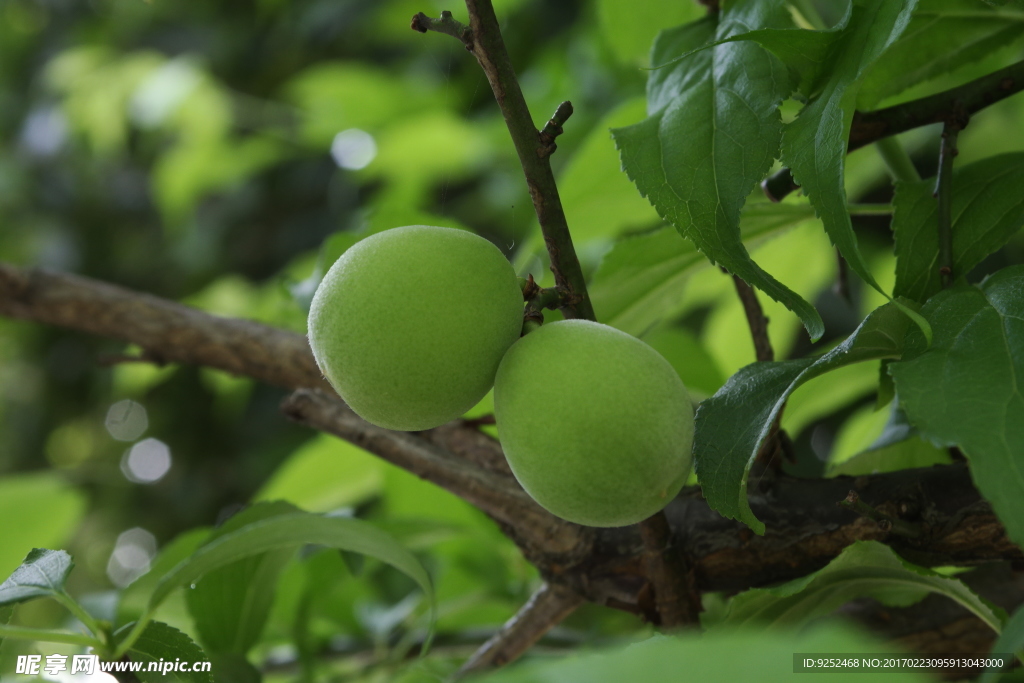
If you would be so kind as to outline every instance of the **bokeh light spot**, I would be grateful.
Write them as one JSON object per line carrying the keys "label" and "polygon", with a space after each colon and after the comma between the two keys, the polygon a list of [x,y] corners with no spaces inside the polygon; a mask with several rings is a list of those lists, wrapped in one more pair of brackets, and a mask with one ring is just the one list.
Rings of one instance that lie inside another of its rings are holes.
{"label": "bokeh light spot", "polygon": [[126,478],[135,483],[153,483],[161,479],[170,468],[172,460],[170,449],[164,442],[154,438],[149,438],[135,444],[127,451],[122,459],[121,468]]}
{"label": "bokeh light spot", "polygon": [[123,588],[148,571],[152,560],[156,553],[156,539],[150,532],[140,527],[134,527],[120,534],[108,562],[107,571],[108,578],[119,588]]}
{"label": "bokeh light spot", "polygon": [[105,421],[105,427],[112,437],[117,440],[129,442],[137,439],[148,429],[148,416],[145,407],[134,401],[126,399],[112,404],[108,410]]}
{"label": "bokeh light spot", "polygon": [[339,167],[351,170],[358,170],[366,167],[377,156],[377,146],[373,136],[362,130],[353,128],[340,132],[334,137],[331,147],[331,155]]}

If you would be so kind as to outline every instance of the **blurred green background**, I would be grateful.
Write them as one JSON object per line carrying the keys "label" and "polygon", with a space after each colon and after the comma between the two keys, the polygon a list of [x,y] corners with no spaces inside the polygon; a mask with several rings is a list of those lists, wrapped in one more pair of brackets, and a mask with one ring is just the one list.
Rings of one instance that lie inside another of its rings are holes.
{"label": "blurred green background", "polygon": [[[534,215],[508,134],[481,70],[456,40],[409,30],[412,14],[451,9],[464,20],[465,8],[429,0],[0,0],[0,260],[87,275],[226,315],[251,318],[305,333],[305,308],[323,270],[360,235],[400,225],[420,223],[468,228],[496,242],[524,274],[546,275]],[[65,547],[77,558],[72,590],[104,608],[163,551],[171,557],[195,543],[182,533],[216,524],[252,500],[284,498],[313,511],[339,510],[379,522],[420,553],[438,580],[441,646],[478,643],[514,611],[537,584],[536,574],[488,519],[463,502],[336,439],[292,425],[276,411],[282,391],[208,369],[115,362],[131,350],[108,340],[0,318],[0,577],[7,575],[33,546]],[[608,129],[643,119],[648,46],[658,30],[703,16],[697,3],[662,0],[496,0],[504,35],[538,127],[565,98],[576,107],[553,158],[567,214],[586,271],[593,276],[597,316],[649,341],[675,364],[697,398],[712,394],[732,372],[755,358],[730,281],[712,268],[694,269],[645,291],[642,307],[618,301],[611,264],[598,265],[617,239],[657,239],[661,220],[622,173]],[[373,652],[422,616],[422,606],[405,600],[412,584],[381,566],[325,553],[289,564],[261,651],[268,656],[292,641],[300,624],[310,651]],[[811,462],[848,457],[872,442],[888,416],[872,412],[878,368],[863,363],[808,384],[793,397],[783,423]],[[817,221],[803,213],[786,234],[760,246],[754,255],[771,273],[820,307],[828,329],[824,345],[846,334],[882,299],[855,286],[852,304],[833,293],[836,259]],[[961,137],[961,161],[1024,148],[1024,106],[1012,98],[978,115]],[[641,628],[632,616],[590,606],[557,631],[550,642],[575,645]],[[852,201],[888,202],[891,182],[875,149],[850,155],[847,182]],[[1016,37],[1005,48],[878,106],[953,85],[1021,58]],[[893,261],[886,217],[857,218],[861,239],[884,286],[891,286]],[[813,351],[793,314],[765,300],[778,358]],[[901,136],[926,177],[933,173],[937,133],[928,128]],[[60,614],[34,602],[18,613],[24,623],[50,624]],[[1024,259],[1020,239],[993,257],[984,268]],[[187,613],[173,603],[162,618],[187,627]],[[307,586],[322,579],[331,588],[313,602]]]}

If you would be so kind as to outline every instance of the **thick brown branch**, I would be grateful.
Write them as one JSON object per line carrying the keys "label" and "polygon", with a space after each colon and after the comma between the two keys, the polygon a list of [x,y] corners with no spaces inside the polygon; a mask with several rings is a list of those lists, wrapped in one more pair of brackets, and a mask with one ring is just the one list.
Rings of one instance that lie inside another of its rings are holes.
{"label": "thick brown branch", "polygon": [[0,315],[40,322],[120,340],[141,346],[144,357],[154,361],[202,365],[257,379],[271,385],[286,388],[310,387],[331,390],[315,362],[305,336],[247,320],[218,317],[181,304],[80,276],[35,269],[25,269],[0,262]]}
{"label": "thick brown branch", "polygon": [[664,512],[660,511],[638,525],[644,548],[644,570],[653,587],[657,621],[661,627],[668,628],[698,624],[701,607],[700,592],[696,589],[693,571],[673,539],[672,532]]}
{"label": "thick brown branch", "polygon": [[590,535],[588,530],[555,517],[535,503],[512,477],[469,461],[413,433],[396,432],[375,426],[361,419],[343,402],[322,392],[311,390],[300,390],[287,397],[282,405],[282,410],[289,418],[313,428],[342,438],[457,495],[486,513],[502,525],[513,529],[518,542],[556,556],[562,556],[561,561],[585,555],[589,551]]}
{"label": "thick brown branch", "polygon": [[[848,146],[848,153],[884,138],[926,125],[956,120],[962,121],[962,127],[971,115],[1024,89],[1024,60],[957,87],[926,97],[872,112],[854,112]],[[787,167],[765,179],[761,186],[771,201],[778,201],[797,188]]]}
{"label": "thick brown branch", "polygon": [[566,587],[555,584],[544,583],[519,610],[497,633],[480,647],[462,666],[456,676],[459,677],[491,667],[499,667],[514,661],[539,640],[552,628],[557,625],[573,612],[584,601],[579,595]]}
{"label": "thick brown branch", "polygon": [[[672,542],[691,563],[695,585],[699,591],[736,591],[799,577],[821,567],[856,539],[876,539],[885,542],[909,560],[926,566],[979,564],[1004,559],[1024,568],[1024,556],[972,485],[965,463],[855,478],[804,480],[778,475],[763,480],[763,489],[752,487],[749,502],[755,514],[769,529],[763,537],[711,510],[697,488],[687,488],[665,509],[672,531]],[[649,595],[644,543],[637,526],[614,529],[585,529],[554,518],[530,500],[507,470],[497,444],[487,436],[456,423],[418,434],[398,433],[374,428],[355,417],[339,399],[313,391],[303,391],[289,401],[290,413],[318,428],[338,434],[456,493],[492,515],[545,577],[595,602],[643,614]],[[185,306],[80,277],[28,270],[0,263],[0,315],[38,321],[137,343],[148,353],[171,362],[196,363],[252,376],[277,386],[326,388],[302,336],[247,321],[219,318]],[[836,506],[852,490],[878,513],[914,524],[921,534],[912,538],[893,534],[891,528]]]}
{"label": "thick brown branch", "polygon": [[[569,296],[561,309],[567,318],[595,319],[584,276],[575,252],[549,159],[553,144],[553,129],[547,129],[550,140],[536,129],[503,40],[490,0],[466,0],[470,21],[469,36],[457,35],[474,55],[485,73],[504,118],[521,164],[545,240],[557,286],[568,292]],[[433,20],[421,14],[413,19],[413,28],[417,30],[440,30],[433,26],[446,20]],[[571,112],[571,105],[563,104],[552,118],[559,129]]]}
{"label": "thick brown branch", "polygon": [[[690,562],[689,584],[678,594],[692,599],[695,591],[734,591],[796,578],[820,568],[855,540],[872,539],[887,543],[910,560],[924,565],[973,564],[1003,559],[1024,563],[1024,554],[1008,540],[1001,525],[972,486],[964,464],[863,477],[805,480],[774,476],[765,490],[753,490],[749,499],[753,512],[767,524],[768,532],[759,537],[737,521],[725,519],[710,509],[697,488],[686,488],[665,510],[673,535],[662,547],[673,547]],[[336,434],[459,494],[493,517],[544,575],[592,601],[644,615],[650,615],[650,546],[638,525],[611,529],[588,529],[557,520],[536,506],[507,473],[488,470],[486,466],[425,445],[413,435],[378,430],[361,422],[338,400],[304,390],[289,400],[287,412],[300,415],[305,424]],[[836,505],[851,491],[891,523],[882,524]],[[893,533],[896,520],[918,529],[912,537]]]}

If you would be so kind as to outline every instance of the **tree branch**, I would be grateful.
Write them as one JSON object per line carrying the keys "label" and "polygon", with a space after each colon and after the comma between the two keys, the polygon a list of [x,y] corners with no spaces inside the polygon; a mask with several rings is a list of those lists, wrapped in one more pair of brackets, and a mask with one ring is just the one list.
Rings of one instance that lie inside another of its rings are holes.
{"label": "tree branch", "polygon": [[37,269],[25,269],[0,262],[0,315],[45,323],[136,344],[143,349],[143,358],[162,363],[172,362],[212,367],[237,375],[249,376],[271,385],[290,389],[308,387],[333,391],[316,365],[305,336],[251,321],[218,317],[188,306],[80,276]]}
{"label": "tree branch", "polygon": [[505,527],[513,529],[517,542],[552,555],[563,555],[562,561],[589,553],[590,536],[586,529],[555,517],[535,503],[513,478],[472,463],[415,434],[391,431],[368,423],[356,415],[343,401],[316,390],[298,390],[282,402],[282,410],[290,419],[320,431],[335,435],[453,493],[475,506]]}
{"label": "tree branch", "polygon": [[671,530],[666,514],[660,511],[638,525],[644,548],[644,571],[653,586],[657,623],[664,628],[674,628],[699,623],[699,615],[702,610],[700,594],[696,587],[693,570],[673,539]]}
{"label": "tree branch", "polygon": [[521,164],[545,240],[557,286],[568,293],[567,301],[561,309],[567,318],[596,319],[573,243],[548,157],[553,150],[554,135],[571,113],[571,106],[564,102],[551,118],[555,127],[546,126],[547,136],[536,128],[521,90],[503,40],[490,0],[466,0],[470,21],[469,32],[457,27],[451,17],[434,20],[420,13],[414,17],[412,27],[418,31],[435,30],[457,36],[474,55],[485,73],[504,118]]}
{"label": "tree branch", "polygon": [[754,289],[738,276],[732,275],[733,280],[737,294],[742,304],[751,334],[757,362],[774,361],[774,352],[768,335],[767,328],[768,321],[758,300]]}
{"label": "tree branch", "polygon": [[[965,127],[968,118],[973,114],[1024,89],[1024,60],[962,85],[933,95],[872,112],[854,112],[847,151],[851,152],[873,142],[922,126],[954,120],[962,120],[961,128]],[[770,200],[778,201],[797,188],[788,168],[784,168],[762,181],[762,188]]]}
{"label": "tree branch", "polygon": [[[977,564],[994,560],[1010,560],[1024,567],[1024,553],[1007,538],[1003,527],[972,485],[966,464],[958,464],[853,478],[804,480],[778,475],[749,490],[751,509],[769,528],[764,536],[756,536],[747,527],[710,509],[696,486],[685,489],[665,510],[672,532],[671,543],[690,561],[697,591],[736,591],[796,578],[820,568],[855,540],[872,538],[887,543],[908,560],[927,566]],[[362,422],[340,400],[321,392],[306,390],[288,400],[289,413],[315,427],[342,436],[450,490],[492,515],[544,577],[594,602],[640,614],[648,612],[649,584],[645,545],[637,526],[609,529],[589,529],[564,522],[543,511],[520,488],[505,466],[498,444],[476,430],[454,423],[416,434],[385,431]],[[129,341],[168,361],[207,365],[291,388],[324,387],[303,336],[248,321],[216,317],[179,304],[79,277],[24,269],[0,263],[0,315],[41,322]],[[919,537],[900,536],[872,521],[835,505],[854,489],[861,500],[889,518],[913,523],[921,532]]]}
{"label": "tree branch", "polygon": [[539,640],[552,628],[569,616],[584,601],[579,595],[565,587],[556,584],[544,583],[503,627],[477,650],[463,665],[456,674],[457,678],[491,667],[499,667],[514,661]]}

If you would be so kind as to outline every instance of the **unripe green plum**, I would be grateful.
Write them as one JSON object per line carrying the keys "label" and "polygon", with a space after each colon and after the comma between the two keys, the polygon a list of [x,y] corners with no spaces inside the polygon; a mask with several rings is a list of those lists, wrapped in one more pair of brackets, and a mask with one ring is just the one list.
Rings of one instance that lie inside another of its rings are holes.
{"label": "unripe green plum", "polygon": [[501,358],[522,332],[523,299],[517,276],[505,256],[486,239],[462,230],[428,226],[406,226],[377,233],[353,245],[331,267],[314,295],[308,319],[309,341],[317,362],[324,375],[353,410],[368,422],[390,429],[411,431],[432,428],[458,417],[473,406],[490,390]]}
{"label": "unripe green plum", "polygon": [[671,365],[651,347],[628,334],[602,324],[578,319],[546,324],[518,340],[503,358],[495,380],[495,414],[500,440],[513,473],[530,496],[544,508],[563,519],[590,526],[605,527],[624,526],[641,521],[662,509],[678,492],[689,475],[694,424],[692,405],[686,389]]}

